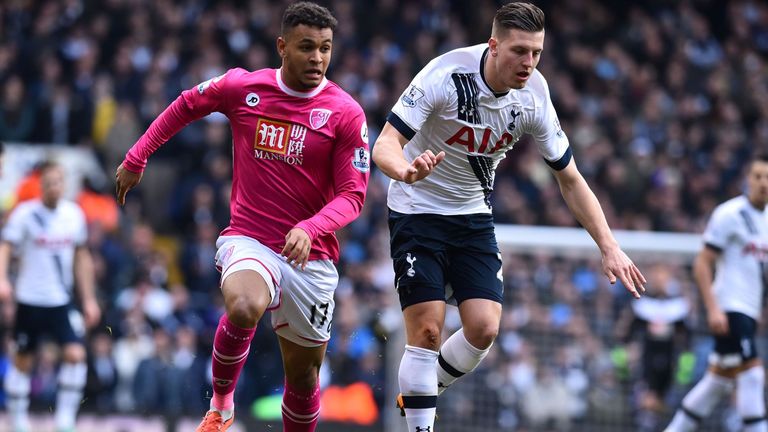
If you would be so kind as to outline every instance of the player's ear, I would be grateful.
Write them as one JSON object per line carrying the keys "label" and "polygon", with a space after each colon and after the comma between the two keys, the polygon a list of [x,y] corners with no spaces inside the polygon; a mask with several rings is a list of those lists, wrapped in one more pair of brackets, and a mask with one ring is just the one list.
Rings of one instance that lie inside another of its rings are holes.
{"label": "player's ear", "polygon": [[498,43],[495,37],[491,37],[488,42],[490,54],[494,57],[496,57],[498,53]]}
{"label": "player's ear", "polygon": [[277,40],[276,44],[277,46],[277,50],[281,58],[285,58],[285,48],[286,44],[285,40],[281,35]]}

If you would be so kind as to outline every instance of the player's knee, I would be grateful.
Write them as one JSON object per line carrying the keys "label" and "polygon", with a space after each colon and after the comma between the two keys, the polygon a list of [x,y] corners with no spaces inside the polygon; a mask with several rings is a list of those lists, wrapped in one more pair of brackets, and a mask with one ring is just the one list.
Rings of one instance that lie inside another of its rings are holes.
{"label": "player's knee", "polygon": [[473,347],[484,350],[490,347],[498,335],[499,329],[498,323],[492,322],[483,322],[482,320],[475,324],[471,324],[468,326],[464,325],[464,333],[467,340]]}
{"label": "player's knee", "polygon": [[268,305],[267,300],[257,296],[241,295],[237,295],[227,299],[226,306],[227,316],[232,323],[243,328],[251,328],[255,326]]}
{"label": "player's knee", "polygon": [[429,349],[436,352],[439,349],[441,340],[440,333],[441,335],[441,327],[436,323],[422,323],[419,328],[416,334],[417,335],[417,339],[413,345],[423,348]]}

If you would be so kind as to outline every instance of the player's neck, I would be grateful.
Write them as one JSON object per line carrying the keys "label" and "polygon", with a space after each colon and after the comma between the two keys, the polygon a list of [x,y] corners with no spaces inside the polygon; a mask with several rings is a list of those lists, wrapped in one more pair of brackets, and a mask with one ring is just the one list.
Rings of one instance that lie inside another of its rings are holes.
{"label": "player's neck", "polygon": [[766,206],[766,202],[757,198],[749,196],[747,196],[747,198],[749,202],[753,207],[759,211],[764,211]]}
{"label": "player's neck", "polygon": [[45,207],[51,210],[55,210],[58,204],[58,200],[50,200],[42,199],[42,202]]}
{"label": "player's neck", "polygon": [[307,87],[302,85],[300,80],[294,77],[292,77],[290,73],[286,73],[286,69],[281,66],[280,73],[280,78],[282,82],[286,87],[295,92],[302,93],[310,93],[315,90],[317,86],[307,88]]}

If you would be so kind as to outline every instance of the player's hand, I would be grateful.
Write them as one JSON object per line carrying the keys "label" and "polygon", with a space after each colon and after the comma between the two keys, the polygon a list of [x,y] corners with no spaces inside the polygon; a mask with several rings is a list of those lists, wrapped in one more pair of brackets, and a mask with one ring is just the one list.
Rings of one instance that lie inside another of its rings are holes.
{"label": "player's hand", "polygon": [[414,159],[402,175],[403,181],[408,184],[411,184],[424,178],[430,174],[434,169],[445,157],[445,152],[442,151],[436,155],[430,150],[427,150]]}
{"label": "player's hand", "polygon": [[143,173],[135,173],[128,170],[122,164],[117,168],[115,176],[116,180],[116,193],[117,201],[121,206],[125,204],[125,197],[128,191],[139,183],[142,177]]}
{"label": "player's hand", "polygon": [[708,326],[713,334],[723,336],[729,334],[729,326],[726,314],[718,308],[714,310],[707,310],[707,316]]}
{"label": "player's hand", "polygon": [[603,271],[612,285],[619,279],[627,290],[636,298],[640,298],[645,291],[644,285],[647,281],[636,266],[631,260],[620,248],[616,247],[603,252],[602,261]]}
{"label": "player's hand", "polygon": [[307,264],[311,247],[311,241],[309,236],[302,228],[292,228],[285,237],[286,242],[284,247],[281,252],[282,256],[286,257],[288,263],[295,268],[300,266],[303,271]]}
{"label": "player's hand", "polygon": [[82,310],[86,328],[90,329],[99,324],[101,317],[101,310],[98,303],[95,299],[90,299],[83,302]]}
{"label": "player's hand", "polygon": [[4,278],[0,280],[0,303],[7,302],[12,299],[12,287],[10,281]]}

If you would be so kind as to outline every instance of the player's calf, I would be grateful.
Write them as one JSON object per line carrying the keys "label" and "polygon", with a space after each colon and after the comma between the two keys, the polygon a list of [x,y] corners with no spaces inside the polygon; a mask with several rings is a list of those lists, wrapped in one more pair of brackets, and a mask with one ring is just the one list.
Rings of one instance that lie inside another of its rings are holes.
{"label": "player's calf", "polygon": [[768,421],[766,421],[766,413],[764,395],[765,372],[761,363],[740,373],[737,377],[737,409],[744,422],[744,432],[764,432],[768,431]]}

